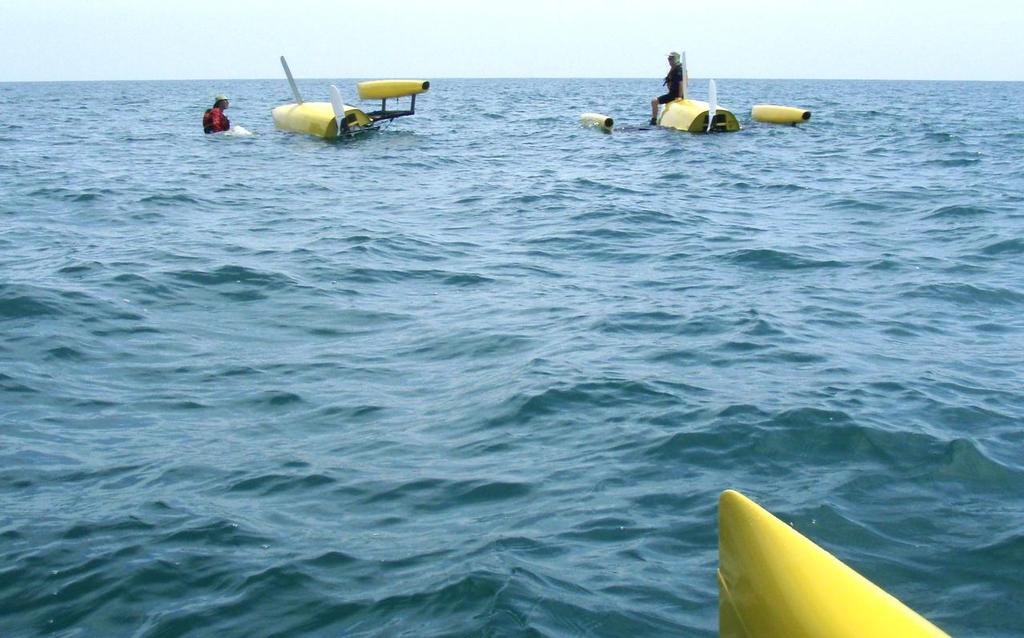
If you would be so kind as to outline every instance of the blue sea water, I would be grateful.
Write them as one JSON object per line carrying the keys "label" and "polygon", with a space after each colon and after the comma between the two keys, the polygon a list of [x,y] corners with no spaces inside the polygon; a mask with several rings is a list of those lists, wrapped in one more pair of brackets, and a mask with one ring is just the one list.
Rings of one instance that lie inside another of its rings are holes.
{"label": "blue sea water", "polygon": [[[716,636],[717,496],[726,487],[741,490],[955,636],[1019,637],[1024,619],[1024,84],[933,83],[719,80],[719,101],[741,116],[743,132],[709,136],[643,129],[657,80],[437,80],[412,117],[363,138],[333,144],[275,131],[268,111],[291,98],[285,81],[0,84],[0,636]],[[219,91],[231,95],[229,118],[254,132],[252,137],[203,136],[200,116]],[[812,122],[798,129],[749,122],[749,107],[760,101],[812,108]],[[577,125],[581,111],[606,112],[627,128],[609,136]],[[302,80],[307,99],[326,99],[328,80]]]}

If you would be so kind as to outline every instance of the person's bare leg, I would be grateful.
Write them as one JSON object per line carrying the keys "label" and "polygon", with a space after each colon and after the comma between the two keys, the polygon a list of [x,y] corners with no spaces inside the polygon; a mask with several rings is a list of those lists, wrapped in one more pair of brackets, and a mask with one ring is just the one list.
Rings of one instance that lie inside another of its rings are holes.
{"label": "person's bare leg", "polygon": [[657,121],[659,107],[657,99],[652,99],[651,104],[651,123],[656,125]]}

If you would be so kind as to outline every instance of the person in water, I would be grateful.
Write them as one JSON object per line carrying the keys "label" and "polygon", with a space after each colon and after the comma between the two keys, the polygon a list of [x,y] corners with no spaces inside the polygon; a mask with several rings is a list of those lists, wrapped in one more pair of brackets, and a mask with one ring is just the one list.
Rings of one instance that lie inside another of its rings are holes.
{"label": "person in water", "polygon": [[223,112],[229,107],[229,101],[226,95],[216,95],[213,107],[204,112],[203,123],[204,133],[209,134],[223,132],[230,129],[230,122]]}
{"label": "person in water", "polygon": [[651,100],[651,106],[652,112],[650,124],[656,126],[658,119],[659,105],[666,104],[676,99],[684,98],[683,79],[684,72],[680,60],[680,54],[676,52],[672,52],[668,54],[668,61],[670,65],[670,69],[662,84],[668,87],[667,93]]}

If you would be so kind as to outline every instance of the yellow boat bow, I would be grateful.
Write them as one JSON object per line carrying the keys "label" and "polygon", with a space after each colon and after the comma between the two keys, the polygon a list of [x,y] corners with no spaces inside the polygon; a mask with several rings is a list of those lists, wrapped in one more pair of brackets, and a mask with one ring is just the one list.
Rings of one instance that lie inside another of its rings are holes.
{"label": "yellow boat bow", "polygon": [[944,632],[740,493],[728,490],[719,499],[719,592],[720,638],[950,638]]}

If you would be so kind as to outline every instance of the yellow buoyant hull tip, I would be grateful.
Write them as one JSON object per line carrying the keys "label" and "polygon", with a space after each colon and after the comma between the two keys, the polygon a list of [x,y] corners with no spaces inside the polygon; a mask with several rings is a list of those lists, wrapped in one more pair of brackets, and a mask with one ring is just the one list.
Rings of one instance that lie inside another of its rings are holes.
{"label": "yellow buoyant hull tip", "polygon": [[809,121],[812,113],[808,110],[794,107],[766,104],[753,105],[751,112],[751,118],[756,121],[765,123],[786,124],[797,124]]}
{"label": "yellow buoyant hull tip", "polygon": [[430,82],[423,80],[374,80],[357,83],[357,89],[359,97],[364,100],[397,98],[410,96],[426,92],[430,87]]}
{"label": "yellow buoyant hull tip", "polygon": [[720,638],[860,638],[866,636],[910,638],[949,638],[946,634],[903,604],[740,493],[730,490],[722,494],[719,501],[719,538]]}
{"label": "yellow buoyant hull tip", "polygon": [[583,113],[580,117],[581,124],[586,127],[597,128],[607,132],[611,132],[614,126],[614,122],[613,118],[602,114],[594,113]]}

